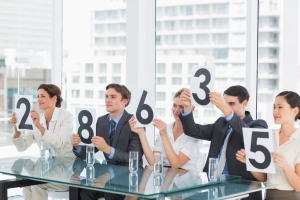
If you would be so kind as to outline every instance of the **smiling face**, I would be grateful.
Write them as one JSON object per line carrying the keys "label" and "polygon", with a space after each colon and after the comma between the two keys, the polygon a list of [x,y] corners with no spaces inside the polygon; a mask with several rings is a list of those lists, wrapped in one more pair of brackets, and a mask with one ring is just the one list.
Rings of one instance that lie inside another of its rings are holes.
{"label": "smiling face", "polygon": [[183,108],[183,104],[181,102],[179,97],[175,97],[173,101],[172,111],[174,119],[177,120],[179,120],[179,115],[181,111]]}
{"label": "smiling face", "polygon": [[37,100],[39,108],[39,109],[43,110],[51,108],[54,108],[56,104],[57,96],[53,96],[52,99],[47,92],[43,89],[39,89],[38,92]]}
{"label": "smiling face", "polygon": [[110,88],[106,90],[105,101],[106,107],[106,111],[110,113],[111,114],[116,114],[116,116],[117,116],[123,112],[125,108],[125,106],[128,102],[128,100],[126,99],[122,99],[122,97],[121,93],[118,93],[114,88]]}
{"label": "smiling face", "polygon": [[285,97],[283,96],[277,96],[274,103],[273,110],[274,123],[277,124],[283,124],[287,123],[294,122],[296,116],[299,110],[297,107],[293,108],[288,104]]}
{"label": "smiling face", "polygon": [[237,96],[233,96],[227,95],[225,93],[224,98],[225,102],[229,105],[232,110],[242,119],[245,117],[245,109],[248,103],[248,102],[249,101],[245,100],[241,103],[240,103],[238,98]]}

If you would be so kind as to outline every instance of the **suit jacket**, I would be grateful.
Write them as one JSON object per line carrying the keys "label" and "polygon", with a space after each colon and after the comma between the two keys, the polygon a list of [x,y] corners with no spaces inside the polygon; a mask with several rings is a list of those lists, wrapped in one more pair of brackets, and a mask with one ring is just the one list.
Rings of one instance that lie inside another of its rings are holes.
{"label": "suit jacket", "polygon": [[[125,110],[124,112],[119,122],[118,122],[112,145],[111,147],[115,148],[115,153],[113,159],[110,161],[118,162],[122,162],[129,163],[129,151],[138,151],[139,163],[142,164],[142,160],[143,152],[141,143],[138,134],[131,131],[130,126],[128,122],[132,115]],[[96,135],[101,137],[105,140],[107,144],[110,144],[109,131],[109,113],[98,118],[96,125]],[[86,146],[83,146],[79,154],[75,152],[74,147],[73,150],[74,154],[80,158],[85,159],[86,155]],[[107,154],[103,153],[106,159],[106,160],[110,160]],[[97,153],[98,149],[95,148]]]}
{"label": "suit jacket", "polygon": [[208,162],[209,158],[217,158],[226,136],[228,129],[229,124],[232,128],[232,132],[228,141],[228,144],[226,152],[226,161],[229,175],[234,175],[241,176],[244,178],[252,180],[256,180],[251,173],[246,170],[246,165],[242,163],[236,159],[236,154],[239,149],[244,149],[243,134],[242,129],[243,127],[256,128],[268,128],[267,123],[263,120],[253,120],[250,114],[250,112],[246,111],[246,116],[242,121],[234,112],[233,118],[227,122],[225,117],[221,117],[217,119],[215,123],[206,125],[200,125],[195,123],[192,112],[186,116],[182,116],[180,113],[180,120],[182,121],[184,132],[185,134],[195,138],[211,141],[210,147],[208,155],[205,166],[203,171],[208,172]]}
{"label": "suit jacket", "polygon": [[73,118],[71,113],[65,110],[59,108],[55,108],[51,120],[49,124],[49,129],[47,130],[46,126],[46,122],[44,114],[40,114],[40,123],[46,130],[43,136],[42,136],[40,131],[33,125],[34,131],[28,131],[24,136],[22,135],[18,138],[12,139],[13,144],[16,146],[17,150],[21,152],[24,151],[31,146],[33,142],[36,142],[40,149],[41,144],[41,140],[51,145],[54,151],[56,156],[61,156],[74,157],[74,154],[72,152],[72,146],[70,142],[70,137],[73,132]]}

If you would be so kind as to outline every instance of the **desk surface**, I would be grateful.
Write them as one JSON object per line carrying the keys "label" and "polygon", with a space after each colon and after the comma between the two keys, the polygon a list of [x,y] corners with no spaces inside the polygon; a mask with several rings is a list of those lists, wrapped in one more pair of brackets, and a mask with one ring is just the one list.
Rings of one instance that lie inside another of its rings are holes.
{"label": "desk surface", "polygon": [[200,196],[206,199],[213,199],[238,195],[245,194],[263,189],[260,183],[242,180],[236,176],[222,176],[218,181],[212,182],[207,181],[207,177],[204,177],[193,171],[168,168],[164,168],[162,174],[158,175],[153,173],[152,167],[148,166],[140,166],[136,174],[131,174],[128,169],[128,164],[115,163],[101,164],[101,161],[97,162],[91,167],[87,167],[85,161],[78,158],[59,157],[55,157],[48,162],[42,160],[36,157],[13,157],[9,158],[0,159],[0,173],[12,175],[18,177],[47,182],[51,182],[64,184],[75,187],[84,188],[126,195],[131,195],[146,199],[180,195],[185,198],[198,199]]}

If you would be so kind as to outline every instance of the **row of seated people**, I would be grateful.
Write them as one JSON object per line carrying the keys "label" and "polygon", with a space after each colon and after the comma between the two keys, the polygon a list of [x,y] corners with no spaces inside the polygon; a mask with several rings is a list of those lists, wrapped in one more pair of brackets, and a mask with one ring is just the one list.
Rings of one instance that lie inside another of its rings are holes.
{"label": "row of seated people", "polygon": [[[246,154],[244,147],[242,127],[255,128],[268,128],[267,124],[263,119],[254,120],[246,109],[249,99],[249,92],[242,86],[232,86],[225,90],[223,95],[215,92],[209,92],[210,102],[218,108],[224,115],[211,124],[203,125],[195,123],[193,115],[194,108],[191,103],[190,91],[186,89],[181,89],[174,95],[172,109],[174,122],[167,124],[159,119],[154,119],[153,124],[159,131],[153,152],[148,142],[145,129],[135,127],[136,118],[125,110],[131,99],[131,93],[124,85],[116,84],[109,84],[106,88],[105,106],[108,114],[98,117],[96,125],[96,135],[91,140],[95,147],[95,151],[102,151],[106,160],[123,163],[128,163],[130,151],[137,151],[141,165],[144,154],[150,166],[154,164],[154,158],[153,153],[158,152],[162,153],[164,165],[173,168],[192,170],[197,168],[196,164],[202,140],[206,140],[211,142],[207,158],[217,158],[221,161],[218,170],[219,174],[225,174],[241,176],[245,179],[266,182],[276,186],[267,190],[266,199],[300,199],[300,132],[295,127],[295,122],[300,116],[300,98],[297,93],[290,91],[285,91],[278,94],[275,99],[273,113],[275,124],[281,125],[280,129],[273,131],[273,138],[274,152],[271,152],[275,165],[276,174],[269,174],[247,171],[245,163]],[[71,113],[60,108],[62,103],[61,90],[53,84],[41,84],[37,90],[38,96],[37,100],[39,108],[44,112],[40,114],[35,110],[31,109],[31,117],[35,126],[33,131],[28,132],[23,136],[16,128],[17,121],[16,112],[12,116],[10,122],[14,128],[13,143],[19,151],[25,151],[34,141],[40,147],[42,141],[51,145],[57,156],[77,157],[85,159],[86,155],[86,146],[79,145],[82,139],[77,133],[73,133],[73,118]],[[49,183],[23,188],[24,199],[47,199],[47,190],[56,191],[67,191],[69,187],[53,183]],[[109,194],[92,190],[82,189],[80,194],[82,199],[97,199],[104,196],[108,199],[125,199],[123,195]],[[249,199],[262,199],[261,192],[250,193]],[[208,162],[206,161],[203,171],[208,172]]]}

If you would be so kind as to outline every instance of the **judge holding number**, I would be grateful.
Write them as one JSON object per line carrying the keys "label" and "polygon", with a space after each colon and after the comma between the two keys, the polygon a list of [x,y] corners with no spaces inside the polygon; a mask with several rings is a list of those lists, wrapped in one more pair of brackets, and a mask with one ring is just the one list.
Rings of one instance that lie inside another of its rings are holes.
{"label": "judge holding number", "polygon": [[[295,129],[295,121],[300,118],[300,98],[297,93],[289,91],[285,91],[277,94],[274,104],[273,115],[275,124],[280,124],[281,126],[279,130],[273,130],[273,140],[274,152],[271,153],[275,164],[275,174],[268,174],[257,172],[252,172],[253,176],[257,178],[258,180],[263,182],[267,181],[267,184],[275,185],[273,189],[267,189],[266,200],[300,200],[300,130]],[[240,161],[244,163],[246,162],[246,153],[244,149],[242,149],[236,153],[236,158]]]}
{"label": "judge holding number", "polygon": [[[47,142],[50,146],[52,155],[74,157],[72,150],[72,146],[69,141],[69,138],[73,130],[73,118],[71,113],[60,108],[63,100],[61,96],[61,89],[52,84],[41,84],[38,88],[38,92],[37,101],[39,108],[44,112],[40,114],[34,109],[30,110],[30,115],[35,126],[33,131],[28,132],[23,136],[17,129],[16,125],[18,120],[15,111],[12,115],[10,122],[14,128],[14,134],[12,140],[18,151],[24,151],[28,148],[35,142],[36,142],[40,149],[41,146],[41,142]],[[44,200],[48,199],[47,194],[47,190],[56,191],[68,191],[69,187],[62,185],[50,183],[33,186],[23,188],[23,195],[25,200]]]}
{"label": "judge holding number", "polygon": [[[154,126],[160,131],[154,148],[154,152],[160,152],[163,154],[163,158],[164,166],[170,166],[173,168],[191,169],[196,170],[196,164],[198,154],[198,150],[202,142],[201,140],[190,137],[184,134],[182,124],[179,118],[180,111],[183,107],[179,97],[183,90],[182,88],[174,95],[172,111],[175,121],[169,124],[168,124],[159,119],[154,119],[153,122]],[[149,164],[152,166],[154,165],[154,160],[153,153],[150,147],[147,139],[145,130],[142,128],[138,128],[134,127],[136,120],[133,115],[129,122],[132,131],[138,134],[141,141],[144,153]]]}
{"label": "judge holding number", "polygon": [[[246,179],[252,180],[256,180],[251,173],[246,171],[246,165],[237,161],[235,155],[238,150],[244,147],[242,127],[259,128],[267,128],[267,123],[263,120],[253,120],[250,113],[246,109],[247,103],[248,105],[249,95],[247,89],[242,86],[236,85],[238,86],[232,86],[225,90],[223,95],[215,92],[210,92],[209,95],[210,102],[218,108],[225,115],[216,120],[215,123],[204,125],[196,124],[193,117],[191,99],[190,91],[186,88],[182,93],[180,98],[184,108],[181,112],[179,117],[182,123],[185,134],[195,138],[211,141],[210,147],[206,163],[204,167],[203,171],[208,172],[208,162],[209,158],[219,158],[218,173],[221,174],[225,174],[241,176]],[[249,194],[249,199],[257,200],[261,198],[261,192],[257,192]]]}

